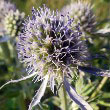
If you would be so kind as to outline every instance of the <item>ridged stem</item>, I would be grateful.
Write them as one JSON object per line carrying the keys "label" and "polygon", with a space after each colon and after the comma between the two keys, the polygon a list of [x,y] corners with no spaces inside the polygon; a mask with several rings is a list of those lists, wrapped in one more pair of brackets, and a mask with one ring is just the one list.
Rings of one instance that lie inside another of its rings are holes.
{"label": "ridged stem", "polygon": [[95,91],[91,96],[91,98],[94,98],[100,91],[106,82],[108,78],[109,77],[104,77],[100,83]]}

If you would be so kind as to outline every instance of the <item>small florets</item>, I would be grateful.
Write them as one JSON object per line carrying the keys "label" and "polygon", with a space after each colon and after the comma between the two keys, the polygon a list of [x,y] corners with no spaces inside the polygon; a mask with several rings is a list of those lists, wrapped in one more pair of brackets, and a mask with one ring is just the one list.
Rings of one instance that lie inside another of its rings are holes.
{"label": "small florets", "polygon": [[22,24],[25,14],[24,13],[20,13],[19,10],[14,11],[13,10],[9,11],[9,12],[6,16],[5,14],[4,25],[6,33],[7,34],[13,37],[17,36],[20,30],[21,30]]}
{"label": "small florets", "polygon": [[10,9],[11,10],[15,11],[16,9],[15,5],[10,3],[9,1],[5,0],[0,0],[0,35],[4,35],[2,34],[5,32],[4,25],[4,19],[5,15],[9,13]]}
{"label": "small florets", "polygon": [[77,23],[80,23],[81,29],[86,32],[90,32],[94,31],[94,29],[96,25],[95,15],[94,15],[91,4],[89,4],[89,3],[82,0],[79,0],[81,1],[71,3],[71,4],[66,6],[62,9],[61,13],[65,15],[65,14],[69,13],[70,17],[74,19],[77,25]]}
{"label": "small florets", "polygon": [[18,50],[18,55],[22,62],[24,62],[28,68],[31,68],[31,71],[37,71],[38,75],[42,77],[43,76],[46,74],[54,75],[58,75],[57,76],[65,70],[68,71],[71,66],[74,67],[83,63],[87,56],[87,48],[84,40],[81,40],[82,36],[81,37],[82,34],[79,29],[79,27],[74,27],[74,31],[71,24],[74,22],[73,20],[68,18],[68,21],[64,22],[64,17],[60,15],[56,12],[52,12],[47,8],[44,6],[45,7],[38,9],[40,10],[35,10],[33,7],[32,14],[32,18],[28,18],[25,23],[24,26],[25,27],[23,31],[24,32],[19,35]]}

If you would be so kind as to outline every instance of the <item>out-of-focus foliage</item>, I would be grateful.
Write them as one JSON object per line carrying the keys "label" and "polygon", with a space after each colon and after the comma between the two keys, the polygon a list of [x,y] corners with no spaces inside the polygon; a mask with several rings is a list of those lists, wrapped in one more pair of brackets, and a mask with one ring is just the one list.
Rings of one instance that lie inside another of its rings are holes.
{"label": "out-of-focus foliage", "polygon": [[[99,59],[91,60],[91,64],[92,64],[97,67],[105,68],[106,69],[110,69],[110,0],[85,0],[93,4],[93,9],[96,16],[96,19],[98,23],[97,26],[97,30],[101,30],[96,33],[92,35],[91,36],[93,43],[88,43],[88,46],[90,50],[91,54],[96,53],[98,58],[98,54],[101,54],[101,57]],[[76,87],[76,91],[95,109],[93,110],[110,110],[110,79],[105,77],[104,78],[100,77],[96,77],[88,75],[85,74],[87,73],[83,73],[79,75],[81,76],[79,77],[75,77],[71,83]],[[32,79],[26,81],[18,83],[8,85],[0,91],[0,110],[27,110],[30,102],[35,92],[39,87],[40,82],[36,83],[32,82]],[[19,61],[17,57],[16,45],[16,41],[17,39],[10,38],[10,36],[0,36],[0,86],[11,79],[18,79],[27,74],[25,69],[24,68],[24,67]],[[67,0],[12,0],[20,11],[26,13],[26,15],[29,15],[31,10],[34,5],[36,8],[45,4],[52,9],[57,9],[60,11],[65,5],[71,3],[69,2],[74,1],[76,0],[71,0],[71,1]],[[58,95],[60,94],[60,89],[57,88],[55,89],[58,90],[56,94],[53,94],[48,88],[38,107],[38,108],[34,110],[60,110],[61,108],[61,100],[60,96],[58,99]],[[78,110],[78,107],[75,103],[74,104],[68,96],[68,110]],[[107,33],[103,33],[105,32],[105,29]]]}

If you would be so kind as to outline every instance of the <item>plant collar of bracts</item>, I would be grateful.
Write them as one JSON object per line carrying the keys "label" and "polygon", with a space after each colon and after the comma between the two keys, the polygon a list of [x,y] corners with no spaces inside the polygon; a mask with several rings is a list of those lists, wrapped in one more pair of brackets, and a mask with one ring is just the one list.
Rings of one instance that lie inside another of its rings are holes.
{"label": "plant collar of bracts", "polygon": [[[81,109],[86,110],[93,110],[90,105],[79,96],[75,90],[68,81],[67,78],[68,74],[67,73],[68,71],[70,75],[73,74],[71,69],[74,65],[76,66],[72,68],[76,68],[79,70],[90,73],[97,76],[105,76],[110,77],[110,71],[108,70],[97,69],[97,68],[86,66],[82,66],[80,62],[84,62],[84,60],[86,60],[87,49],[84,44],[83,40],[80,39],[81,33],[77,27],[77,32],[73,31],[71,27],[71,22],[72,24],[73,20],[69,19],[65,26],[61,18],[63,17],[59,17],[59,16],[56,12],[51,13],[49,9],[44,6],[44,8],[40,8],[40,10],[37,10],[33,9],[32,14],[32,19],[29,18],[26,22],[24,28],[25,26],[23,33],[20,34],[19,39],[18,47],[19,57],[25,64],[28,64],[28,69],[31,69],[27,76],[17,80],[12,80],[4,84],[0,89],[1,89],[8,84],[12,83],[16,83],[20,81],[26,80],[33,77],[35,82],[42,80],[42,83],[38,91],[34,97],[33,98],[29,106],[28,110],[32,110],[34,106],[38,105],[42,97],[43,96],[47,86],[49,84],[53,92],[54,92],[55,80],[57,77],[61,79],[65,88],[65,89],[72,100],[76,102],[80,107]],[[48,47],[51,44],[47,45],[42,45],[45,44],[46,39],[42,39],[47,37],[44,36],[49,36],[51,35],[55,37],[50,39],[52,43],[52,48]],[[49,59],[48,61],[52,60],[51,61],[51,62],[53,66],[48,65],[49,67],[43,71],[44,59]],[[47,50],[45,51],[49,53],[48,54],[44,52],[45,53],[41,53],[42,51],[40,50],[41,48],[45,50],[45,47]],[[48,22],[47,18],[51,18],[52,22]],[[40,61],[35,59],[40,55]],[[35,41],[33,42],[33,35],[34,37],[37,35],[36,39],[34,39]],[[62,66],[62,61],[65,68],[61,68]],[[56,75],[56,71],[57,72],[61,73],[60,75],[57,73]],[[44,26],[46,30],[46,32],[44,32]],[[59,45],[62,47],[59,47],[58,43],[62,43]],[[48,29],[51,30],[52,28],[52,31],[48,31]],[[39,53],[38,51],[36,52],[35,50],[39,50]],[[57,70],[58,71],[53,70],[53,68]],[[46,21],[45,20],[45,16],[46,18],[47,16]],[[60,38],[59,42],[55,42],[59,40]],[[59,69],[59,65],[60,63],[60,68]],[[31,47],[31,49],[29,48],[27,47]],[[64,36],[67,35],[68,37]],[[62,77],[58,77],[58,76],[61,76]],[[67,44],[71,43],[70,44],[70,45]],[[36,62],[37,60],[38,64]],[[58,64],[57,65],[57,66],[54,65]],[[66,33],[63,32],[65,31]],[[36,41],[37,43],[34,42]]]}

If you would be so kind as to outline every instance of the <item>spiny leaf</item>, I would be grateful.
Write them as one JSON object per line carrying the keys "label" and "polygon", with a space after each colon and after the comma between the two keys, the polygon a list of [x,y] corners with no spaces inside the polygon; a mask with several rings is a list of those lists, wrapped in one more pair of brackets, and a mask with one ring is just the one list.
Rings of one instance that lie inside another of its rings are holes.
{"label": "spiny leaf", "polygon": [[82,97],[78,95],[75,90],[68,82],[66,79],[66,77],[64,77],[64,83],[63,81],[64,85],[64,86],[66,90],[68,93],[68,94],[73,101],[75,101],[75,103],[77,103],[80,107],[82,110],[93,110],[91,106],[85,101],[81,98]]}
{"label": "spiny leaf", "polygon": [[40,101],[42,97],[44,94],[48,81],[49,75],[46,75],[44,78],[44,80],[41,85],[38,91],[35,96],[34,96],[32,101],[31,102],[29,106],[29,109],[27,110],[32,110],[33,107],[37,105]]}
{"label": "spiny leaf", "polygon": [[88,67],[78,66],[79,69],[85,72],[87,72],[94,75],[99,76],[105,76],[110,77],[110,70],[106,70],[100,69],[93,67]]}

